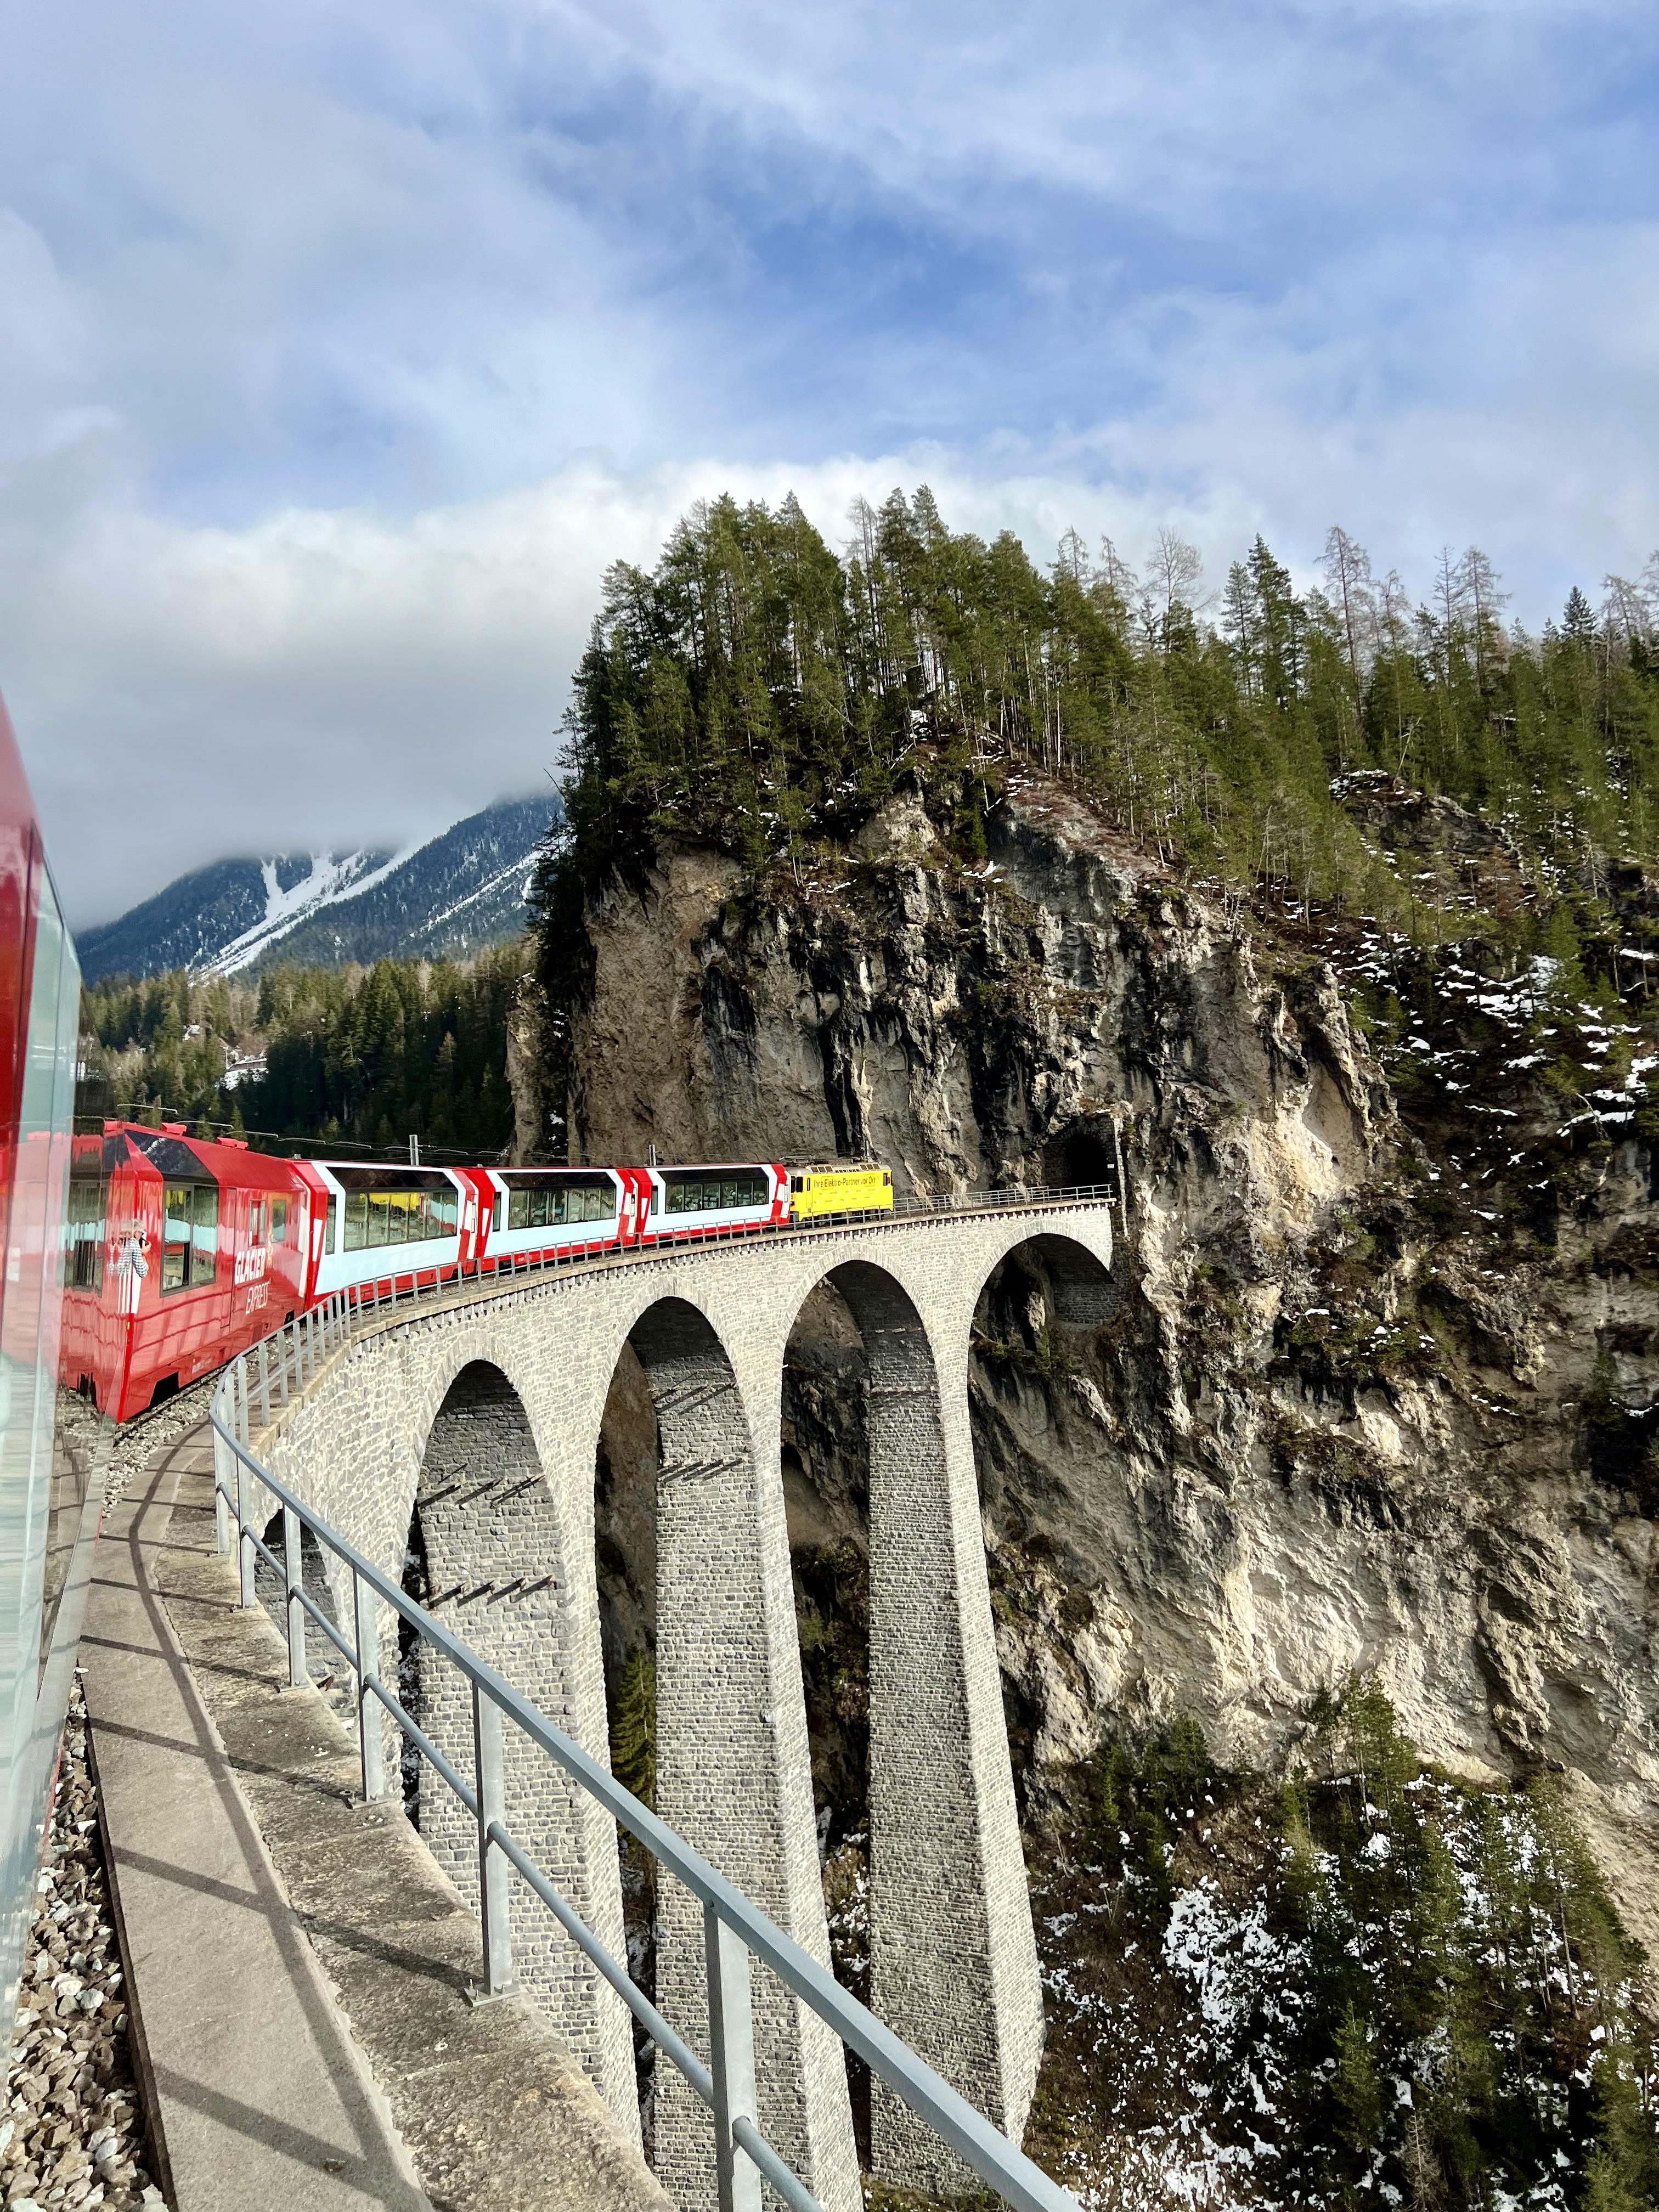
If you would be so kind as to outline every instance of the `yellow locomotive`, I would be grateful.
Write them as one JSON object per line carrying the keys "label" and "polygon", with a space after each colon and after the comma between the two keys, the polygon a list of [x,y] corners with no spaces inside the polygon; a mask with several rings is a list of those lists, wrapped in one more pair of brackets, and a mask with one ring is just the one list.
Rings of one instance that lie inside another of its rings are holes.
{"label": "yellow locomotive", "polygon": [[891,1170],[874,1165],[842,1166],[830,1165],[790,1169],[790,1209],[792,1220],[798,1224],[836,1216],[893,1212],[894,1202]]}

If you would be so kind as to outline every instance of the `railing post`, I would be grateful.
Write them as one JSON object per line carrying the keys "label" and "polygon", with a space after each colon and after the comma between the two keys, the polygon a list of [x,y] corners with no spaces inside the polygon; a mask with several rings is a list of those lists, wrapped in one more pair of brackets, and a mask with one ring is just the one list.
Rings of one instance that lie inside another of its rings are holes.
{"label": "railing post", "polygon": [[239,1533],[239,1605],[250,1609],[256,1602],[255,1580],[257,1555],[249,1526],[250,1474],[246,1462],[239,1456],[236,1469],[236,1514]]}
{"label": "railing post", "polygon": [[484,1992],[489,1998],[502,1996],[511,1988],[514,1979],[508,1861],[499,1845],[490,1840],[489,1832],[491,1822],[505,1823],[503,1721],[500,1708],[476,1680],[473,1686],[475,1776],[477,1801],[477,1839]]}
{"label": "railing post", "polygon": [[375,1594],[353,1569],[354,1623],[356,1655],[358,1715],[362,1789],[365,1802],[377,1802],[383,1795],[385,1787],[381,1717],[379,1701],[368,1686],[378,1669],[378,1601]]}
{"label": "railing post", "polygon": [[706,1905],[704,1913],[719,2212],[762,2212],[760,2173],[732,2136],[732,2122],[741,2118],[756,2124],[757,2118],[748,1951],[741,1938],[721,1921],[712,1905]]}
{"label": "railing post", "polygon": [[[216,1549],[220,1556],[228,1556],[231,1549],[229,1490],[230,1466],[234,1456],[230,1447],[216,1427],[213,1433],[214,1463]],[[234,1381],[231,1397],[234,1404]]]}
{"label": "railing post", "polygon": [[269,1340],[261,1338],[256,1347],[258,1357],[260,1401],[263,1427],[269,1428],[271,1419],[270,1382],[268,1361]]}
{"label": "railing post", "polygon": [[303,1563],[301,1524],[296,1513],[285,1504],[283,1510],[285,1577],[287,1591],[287,1630],[289,1686],[305,1686],[309,1680],[307,1659],[305,1613],[299,1594],[302,1589]]}

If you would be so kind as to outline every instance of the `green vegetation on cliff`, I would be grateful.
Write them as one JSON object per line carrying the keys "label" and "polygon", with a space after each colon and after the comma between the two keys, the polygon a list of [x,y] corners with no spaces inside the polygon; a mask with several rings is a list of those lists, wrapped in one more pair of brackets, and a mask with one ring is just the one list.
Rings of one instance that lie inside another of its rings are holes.
{"label": "green vegetation on cliff", "polygon": [[1654,2033],[1638,1998],[1637,1965],[1559,1784],[1547,1777],[1510,1793],[1477,1790],[1421,1767],[1376,1678],[1358,1678],[1311,1710],[1301,1763],[1279,1786],[1214,1770],[1196,1723],[1183,1720],[1136,1750],[1111,1745],[1096,1764],[1091,1818],[1043,1887],[1039,1904],[1051,2008],[1050,2039],[1031,2132],[1038,2153],[1097,2206],[1170,2203],[1544,2208],[1635,2212],[1659,2193]]}
{"label": "green vegetation on cliff", "polygon": [[[854,541],[837,556],[790,497],[776,511],[724,499],[696,507],[677,526],[655,568],[612,567],[568,714],[568,864],[584,884],[665,834],[684,835],[738,854],[756,867],[799,866],[817,846],[842,842],[918,762],[953,789],[958,842],[970,857],[995,778],[1024,758],[1079,781],[1133,837],[1199,872],[1399,915],[1413,905],[1342,802],[1351,779],[1401,782],[1480,812],[1519,848],[1555,860],[1591,848],[1651,859],[1659,848],[1659,665],[1651,593],[1617,581],[1601,618],[1576,591],[1561,621],[1536,639],[1501,623],[1504,593],[1479,550],[1442,562],[1427,601],[1413,605],[1396,576],[1375,580],[1365,552],[1334,529],[1326,551],[1326,589],[1302,592],[1260,538],[1201,604],[1195,555],[1165,532],[1144,583],[1106,543],[1097,564],[1073,532],[1042,571],[1007,531],[990,542],[948,529],[927,489],[854,511]],[[544,881],[544,903],[560,911],[555,869]]]}

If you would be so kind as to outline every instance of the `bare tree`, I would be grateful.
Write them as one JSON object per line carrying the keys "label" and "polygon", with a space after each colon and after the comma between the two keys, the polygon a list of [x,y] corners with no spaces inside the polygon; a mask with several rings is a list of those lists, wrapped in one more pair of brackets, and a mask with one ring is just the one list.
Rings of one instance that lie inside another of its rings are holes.
{"label": "bare tree", "polygon": [[1644,645],[1652,643],[1656,629],[1656,585],[1659,583],[1659,555],[1650,562],[1640,580],[1634,581],[1610,573],[1604,579],[1604,620],[1609,629],[1621,635],[1627,642],[1638,640]]}
{"label": "bare tree", "polygon": [[1477,681],[1483,688],[1486,678],[1488,656],[1501,650],[1502,634],[1498,622],[1499,612],[1510,596],[1500,591],[1500,580],[1488,556],[1479,547],[1469,546],[1457,564],[1454,580],[1473,633]]}
{"label": "bare tree", "polygon": [[1060,538],[1057,550],[1056,568],[1069,573],[1079,586],[1086,588],[1091,574],[1090,561],[1085,544],[1075,528],[1068,528]]}
{"label": "bare tree", "polygon": [[1202,574],[1202,560],[1198,550],[1166,525],[1159,527],[1149,563],[1147,591],[1166,624],[1177,605],[1194,608],[1194,589]]}
{"label": "bare tree", "polygon": [[1363,690],[1362,641],[1369,659],[1376,629],[1376,610],[1370,556],[1339,526],[1333,525],[1328,534],[1322,565],[1334,601],[1342,617],[1350,669],[1357,700]]}

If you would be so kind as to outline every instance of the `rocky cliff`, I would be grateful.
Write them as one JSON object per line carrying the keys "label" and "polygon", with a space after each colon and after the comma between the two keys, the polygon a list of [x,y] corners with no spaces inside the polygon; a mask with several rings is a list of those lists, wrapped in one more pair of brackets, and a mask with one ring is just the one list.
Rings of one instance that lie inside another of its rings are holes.
{"label": "rocky cliff", "polygon": [[[1182,886],[1067,794],[1027,775],[1012,781],[986,823],[986,858],[954,853],[919,789],[888,805],[844,862],[763,902],[720,856],[672,848],[588,903],[592,989],[571,1027],[569,1115],[573,1158],[822,1158],[872,1152],[917,1193],[1036,1182],[1112,1185],[1124,1228],[1107,1320],[1066,1323],[1036,1256],[1014,1257],[987,1292],[971,1381],[1006,1686],[1029,1820],[1060,1819],[1082,1765],[1106,1738],[1194,1715],[1222,1762],[1273,1770],[1296,1748],[1317,1691],[1375,1669],[1422,1756],[1477,1780],[1562,1771],[1630,1924],[1659,1954],[1659,1691],[1654,1665],[1659,1556],[1644,1425],[1659,1382],[1659,1255],[1650,1150],[1635,1116],[1586,1102],[1577,1118],[1534,1085],[1517,1047],[1540,1006],[1495,953],[1442,950],[1429,1012],[1407,1012],[1384,1056],[1359,1012],[1401,982],[1411,948],[1363,920],[1261,915]],[[804,1346],[792,1382],[786,1468],[803,1548],[855,1537],[858,1480],[824,1376],[852,1356],[832,1326]],[[1459,883],[1514,871],[1468,816],[1449,824],[1363,794],[1381,841]]]}

